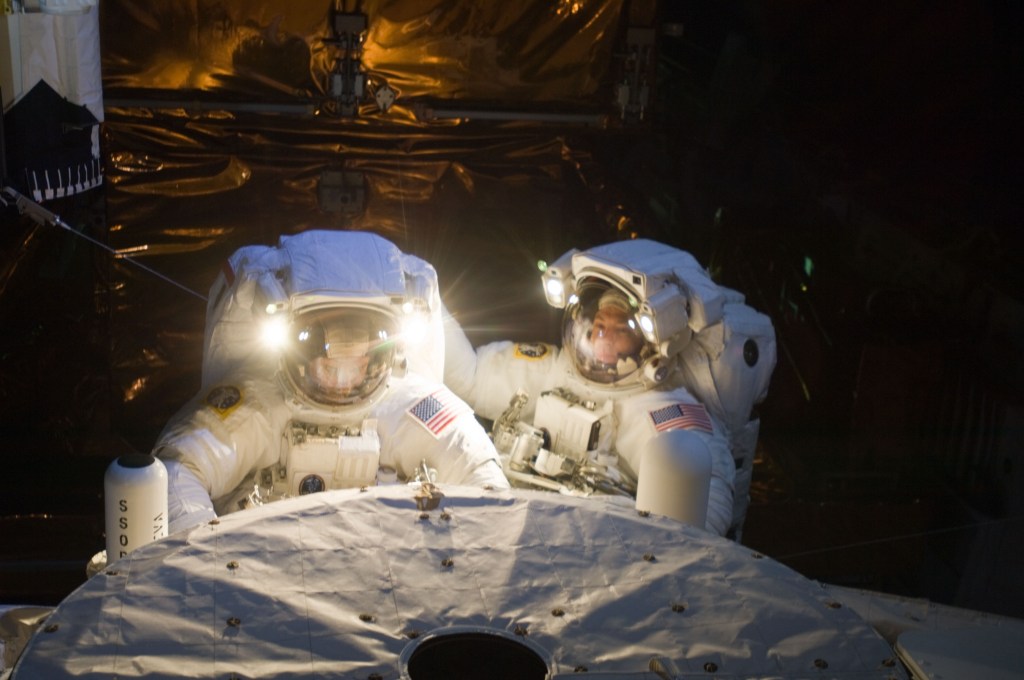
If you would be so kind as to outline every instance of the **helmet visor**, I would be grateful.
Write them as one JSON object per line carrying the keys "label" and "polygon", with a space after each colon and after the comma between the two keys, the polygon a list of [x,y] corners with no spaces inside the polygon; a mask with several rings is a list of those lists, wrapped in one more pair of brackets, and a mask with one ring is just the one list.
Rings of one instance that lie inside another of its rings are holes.
{"label": "helmet visor", "polygon": [[582,378],[601,384],[615,384],[633,375],[639,370],[645,355],[645,340],[639,326],[635,310],[625,293],[605,282],[590,282],[582,285],[577,291],[576,300],[567,305],[563,328],[563,345],[570,349],[575,368]]}
{"label": "helmet visor", "polygon": [[284,368],[291,385],[309,399],[319,404],[333,406],[356,404],[374,395],[390,375],[395,355],[395,323],[390,316],[381,312],[367,309],[337,307],[315,310],[298,315],[292,324],[289,349],[285,357]]}

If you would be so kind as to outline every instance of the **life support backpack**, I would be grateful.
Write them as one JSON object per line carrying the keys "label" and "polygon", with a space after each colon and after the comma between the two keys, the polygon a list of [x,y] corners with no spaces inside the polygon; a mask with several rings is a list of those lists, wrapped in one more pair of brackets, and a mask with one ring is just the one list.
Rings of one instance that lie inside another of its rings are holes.
{"label": "life support backpack", "polygon": [[743,294],[720,285],[724,297],[721,318],[697,332],[680,355],[681,371],[685,386],[725,428],[736,467],[732,534],[739,538],[749,501],[754,459],[760,423],[754,408],[767,396],[770,379],[777,360],[776,338],[771,318],[747,305]]}

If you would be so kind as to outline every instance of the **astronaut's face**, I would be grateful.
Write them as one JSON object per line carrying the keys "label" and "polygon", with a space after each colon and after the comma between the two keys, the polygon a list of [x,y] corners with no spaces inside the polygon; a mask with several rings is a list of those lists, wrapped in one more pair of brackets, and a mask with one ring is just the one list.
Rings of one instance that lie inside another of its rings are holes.
{"label": "astronaut's face", "polygon": [[646,356],[650,356],[653,351],[648,345],[639,329],[633,306],[625,293],[602,281],[585,281],[578,289],[563,315],[563,346],[569,350],[574,370],[584,380],[597,385],[627,386],[637,376]]}
{"label": "astronaut's face", "polygon": [[331,394],[338,396],[348,396],[356,388],[360,387],[366,377],[370,358],[364,353],[358,356],[318,357],[309,362],[307,370],[310,379],[322,393]]}
{"label": "astronaut's face", "polygon": [[642,339],[637,329],[630,325],[631,317],[627,312],[614,305],[606,305],[598,310],[594,318],[591,340],[595,359],[604,364],[615,365],[620,357],[634,355],[639,351],[642,344]]}

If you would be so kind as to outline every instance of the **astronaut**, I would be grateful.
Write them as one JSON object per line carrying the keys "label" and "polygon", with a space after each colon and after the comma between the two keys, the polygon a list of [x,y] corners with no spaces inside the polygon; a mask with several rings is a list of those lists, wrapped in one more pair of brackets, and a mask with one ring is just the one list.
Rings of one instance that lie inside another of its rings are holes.
{"label": "astronaut", "polygon": [[665,483],[663,472],[650,461],[666,456],[705,475],[704,487],[682,483],[667,489],[668,496],[692,495],[700,511],[661,512],[697,524],[719,535],[738,536],[745,515],[758,420],[753,407],[764,398],[775,361],[775,339],[770,320],[745,305],[742,294],[717,285],[689,253],[655,242],[643,239],[606,244],[583,252],[572,249],[544,271],[542,279],[547,302],[563,312],[561,348],[543,343],[493,342],[474,349],[453,317],[446,318],[445,382],[483,417],[493,420],[492,435],[512,484],[586,495],[600,493],[636,497],[639,509],[648,489]]}
{"label": "astronaut", "polygon": [[466,403],[440,383],[443,367],[441,308],[435,270],[423,260],[404,253],[385,239],[367,232],[310,231],[280,238],[278,247],[250,246],[237,250],[212,286],[208,306],[201,391],[170,420],[153,449],[168,469],[169,531],[179,531],[220,515],[282,498],[332,489],[414,481],[509,488],[493,443]]}

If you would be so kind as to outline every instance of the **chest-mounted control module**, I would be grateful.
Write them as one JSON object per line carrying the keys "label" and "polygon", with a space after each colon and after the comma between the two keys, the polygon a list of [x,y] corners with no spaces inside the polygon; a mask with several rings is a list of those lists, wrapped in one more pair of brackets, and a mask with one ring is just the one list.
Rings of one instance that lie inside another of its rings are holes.
{"label": "chest-mounted control module", "polygon": [[287,453],[283,460],[285,474],[283,479],[275,481],[275,491],[281,491],[290,496],[303,495],[330,489],[355,488],[376,484],[380,455],[380,443],[375,420],[367,419],[358,427],[345,427],[341,426],[292,422],[286,432]]}
{"label": "chest-mounted control module", "polygon": [[613,404],[610,399],[599,406],[594,402],[581,399],[569,391],[560,388],[540,394],[532,426],[521,418],[521,413],[528,399],[526,394],[521,392],[512,398],[509,408],[496,420],[492,435],[503,460],[504,472],[514,486],[538,487],[574,495],[601,493],[628,495],[635,493],[635,484],[619,472],[615,453],[602,449],[602,426],[610,416]]}

